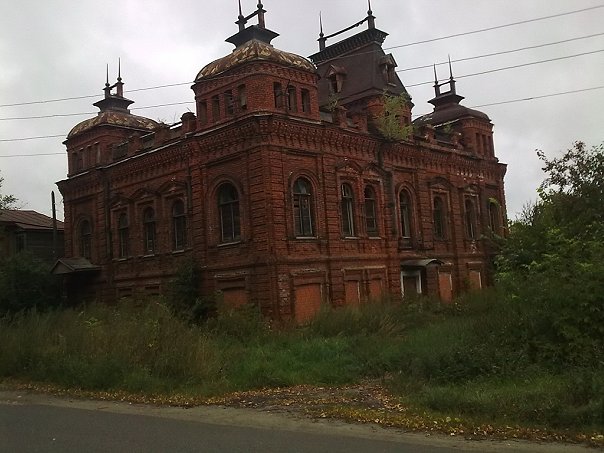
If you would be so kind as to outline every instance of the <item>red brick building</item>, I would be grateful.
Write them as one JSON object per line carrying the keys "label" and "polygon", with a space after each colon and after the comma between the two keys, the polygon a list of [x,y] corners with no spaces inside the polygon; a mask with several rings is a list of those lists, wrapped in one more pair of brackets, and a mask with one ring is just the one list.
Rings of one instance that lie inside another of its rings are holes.
{"label": "red brick building", "polygon": [[[84,284],[89,291],[106,298],[161,293],[179,265],[191,258],[202,270],[202,293],[221,291],[227,304],[256,303],[267,316],[303,321],[313,315],[322,303],[355,305],[387,293],[402,295],[417,293],[438,295],[446,301],[465,289],[489,284],[492,254],[484,237],[491,233],[502,234],[505,218],[503,179],[506,167],[493,154],[492,124],[486,114],[461,106],[453,77],[443,83],[435,82],[434,112],[411,122],[412,102],[395,70],[396,61],[381,48],[387,34],[377,29],[371,10],[363,21],[368,28],[329,46],[321,33],[320,50],[309,59],[276,49],[270,41],[278,35],[265,27],[263,5],[248,17],[239,14],[239,32],[226,40],[236,46],[232,53],[203,67],[192,84],[197,113],[185,113],[179,123],[170,127],[130,113],[120,76],[114,86],[105,85],[105,98],[96,103],[100,114],[73,127],[65,142],[69,161],[68,178],[58,183],[65,202],[66,258],[86,258],[94,270]],[[385,94],[398,101],[396,111],[385,102]],[[383,125],[396,122],[394,137]],[[259,24],[246,25],[255,16]]]}

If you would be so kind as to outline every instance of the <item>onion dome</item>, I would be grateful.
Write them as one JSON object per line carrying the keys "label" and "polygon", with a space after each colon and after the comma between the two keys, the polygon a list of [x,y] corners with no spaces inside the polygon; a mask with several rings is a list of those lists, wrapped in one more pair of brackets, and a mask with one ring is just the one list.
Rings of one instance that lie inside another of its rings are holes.
{"label": "onion dome", "polygon": [[[134,101],[128,99],[123,96],[123,83],[118,71],[117,82],[113,85],[109,85],[108,76],[104,89],[105,97],[93,104],[101,110],[96,117],[85,120],[73,127],[66,138],[70,139],[77,135],[87,131],[95,127],[104,125],[136,130],[145,132],[153,130],[159,126],[157,122],[151,119],[131,114],[128,108]],[[116,94],[110,92],[115,88]]]}
{"label": "onion dome", "polygon": [[[279,34],[265,28],[264,15],[265,11],[261,2],[258,2],[258,10],[246,17],[242,15],[240,6],[238,22],[240,31],[226,40],[236,46],[231,54],[210,63],[200,70],[195,79],[195,83],[203,78],[216,76],[233,68],[251,61],[266,61],[314,72],[316,68],[311,61],[301,56],[276,49],[269,43]],[[258,25],[252,25],[245,28],[247,21],[254,16],[258,16]]]}

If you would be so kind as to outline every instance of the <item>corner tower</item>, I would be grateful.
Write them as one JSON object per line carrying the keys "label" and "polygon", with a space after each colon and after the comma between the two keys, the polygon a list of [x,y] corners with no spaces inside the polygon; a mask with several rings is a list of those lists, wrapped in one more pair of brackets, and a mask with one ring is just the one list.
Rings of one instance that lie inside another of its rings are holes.
{"label": "corner tower", "polygon": [[[256,11],[247,16],[243,15],[240,3],[237,24],[240,30],[225,41],[233,44],[235,48],[231,54],[214,61],[203,67],[196,77],[192,88],[195,94],[198,128],[204,129],[233,120],[234,118],[261,112],[270,113],[278,113],[310,119],[319,120],[316,69],[312,62],[301,56],[279,50],[272,46],[271,41],[279,35],[266,28],[264,5],[259,1]],[[246,27],[247,23],[256,16],[259,24]]]}

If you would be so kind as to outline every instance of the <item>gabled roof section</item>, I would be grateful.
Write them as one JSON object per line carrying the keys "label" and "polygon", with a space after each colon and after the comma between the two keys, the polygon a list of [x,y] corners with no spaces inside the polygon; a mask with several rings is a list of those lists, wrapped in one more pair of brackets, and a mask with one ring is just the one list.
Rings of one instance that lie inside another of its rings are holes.
{"label": "gabled roof section", "polygon": [[101,267],[93,264],[85,258],[60,258],[55,264],[51,270],[51,273],[57,275],[72,274],[77,273],[94,272],[99,271]]}
{"label": "gabled roof section", "polygon": [[[0,210],[0,224],[7,226],[15,226],[24,230],[52,230],[53,226],[53,219],[45,215],[32,210]],[[64,230],[64,223],[57,220],[57,230]]]}

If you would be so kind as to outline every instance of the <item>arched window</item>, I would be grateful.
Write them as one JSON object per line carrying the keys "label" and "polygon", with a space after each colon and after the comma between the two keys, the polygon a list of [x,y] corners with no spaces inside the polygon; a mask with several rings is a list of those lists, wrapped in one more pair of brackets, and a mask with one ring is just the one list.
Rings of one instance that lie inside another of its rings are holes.
{"label": "arched window", "polygon": [[445,209],[445,205],[442,198],[439,196],[435,196],[433,202],[433,213],[434,235],[436,239],[445,239],[446,235],[445,218],[446,214]]}
{"label": "arched window", "polygon": [[79,231],[79,235],[80,255],[85,258],[91,260],[91,244],[92,234],[91,225],[88,220],[84,220],[80,222]]}
{"label": "arched window", "polygon": [[473,200],[469,198],[466,198],[464,203],[465,213],[465,219],[466,237],[473,240],[477,237],[476,214],[475,204]]}
{"label": "arched window", "polygon": [[342,226],[342,234],[346,237],[351,237],[355,236],[354,213],[354,201],[352,189],[349,184],[342,184],[341,189],[341,204]]}
{"label": "arched window", "polygon": [[239,106],[241,110],[246,110],[247,108],[247,94],[246,85],[242,84],[243,85],[239,85],[238,90]]}
{"label": "arched window", "polygon": [[240,221],[239,198],[237,190],[231,183],[226,183],[221,185],[218,191],[218,206],[220,219],[221,235],[221,242],[233,242],[240,239]]}
{"label": "arched window", "polygon": [[368,236],[378,236],[377,213],[376,200],[374,188],[370,186],[366,186],[364,193],[365,219],[366,217],[366,228]]}
{"label": "arched window", "polygon": [[119,247],[118,254],[120,258],[126,258],[129,254],[129,231],[128,218],[127,214],[124,212],[119,215],[118,220],[118,235],[119,241],[118,245]]}
{"label": "arched window", "polygon": [[411,199],[408,192],[406,190],[402,190],[399,195],[400,220],[401,232],[401,236],[404,238],[411,238],[412,236],[411,226],[412,218],[412,214]]}
{"label": "arched window", "polygon": [[499,206],[496,201],[490,201],[488,206],[489,218],[489,226],[493,233],[498,234],[500,233],[500,227]]}
{"label": "arched window", "polygon": [[173,203],[172,207],[173,241],[173,250],[184,250],[186,243],[186,219],[185,206],[183,200],[178,200]]}
{"label": "arched window", "polygon": [[301,91],[302,111],[305,113],[310,113],[311,111],[311,101],[310,94],[309,90],[305,89],[302,89]]}
{"label": "arched window", "polygon": [[144,242],[143,246],[145,255],[153,255],[156,250],[156,225],[155,212],[153,208],[147,207],[143,212],[143,238]]}
{"label": "arched window", "polygon": [[314,233],[312,213],[312,188],[310,182],[304,178],[298,178],[295,182],[293,188],[294,227],[295,229],[295,235],[298,237],[312,237]]}

